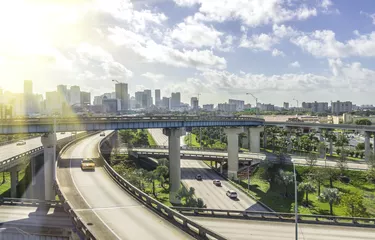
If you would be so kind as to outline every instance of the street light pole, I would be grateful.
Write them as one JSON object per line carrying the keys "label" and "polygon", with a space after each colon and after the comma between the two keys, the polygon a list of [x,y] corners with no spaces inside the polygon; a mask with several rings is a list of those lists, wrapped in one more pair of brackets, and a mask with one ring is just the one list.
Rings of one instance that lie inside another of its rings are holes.
{"label": "street light pole", "polygon": [[298,213],[297,196],[297,184],[296,175],[295,164],[294,160],[292,160],[293,166],[294,175],[295,195],[295,239],[298,240]]}

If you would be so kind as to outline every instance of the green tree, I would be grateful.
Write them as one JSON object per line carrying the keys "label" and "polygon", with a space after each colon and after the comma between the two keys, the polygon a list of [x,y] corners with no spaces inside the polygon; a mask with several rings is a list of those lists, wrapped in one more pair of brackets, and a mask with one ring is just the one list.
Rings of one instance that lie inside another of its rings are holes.
{"label": "green tree", "polygon": [[357,151],[361,151],[365,149],[365,143],[361,142],[357,144],[356,149]]}
{"label": "green tree", "polygon": [[343,175],[345,171],[346,169],[347,171],[347,160],[348,150],[345,150],[345,149],[341,151],[337,162],[336,165],[339,170],[340,174]]}
{"label": "green tree", "polygon": [[133,137],[134,139],[134,133],[130,130],[120,130],[119,132],[121,139],[123,143],[131,144],[132,142]]}
{"label": "green tree", "polygon": [[317,183],[318,196],[320,195],[321,191],[321,186],[326,179],[328,179],[328,175],[327,175],[326,171],[323,171],[319,168],[314,168],[314,169],[311,176],[313,181]]}
{"label": "green tree", "polygon": [[345,212],[352,217],[365,217],[366,213],[366,209],[364,206],[363,202],[364,198],[363,195],[358,192],[350,192],[343,195],[340,201],[340,204],[345,208]]}
{"label": "green tree", "polygon": [[336,180],[338,177],[340,173],[340,171],[336,169],[331,167],[326,167],[328,168],[321,169],[321,171],[324,171],[326,175],[329,180],[330,184],[330,188],[333,188],[333,184],[334,180]]}
{"label": "green tree", "polygon": [[330,206],[330,215],[333,215],[333,206],[334,204],[338,204],[340,200],[340,195],[338,189],[334,188],[325,188],[319,197],[319,200],[323,202],[328,202]]}
{"label": "green tree", "polygon": [[306,203],[308,207],[309,204],[309,198],[308,200],[309,193],[313,193],[317,191],[316,190],[314,186],[311,181],[306,181],[308,182],[303,182],[299,184],[298,188],[299,190],[304,192],[306,196]]}
{"label": "green tree", "polygon": [[149,171],[145,176],[145,178],[147,182],[151,182],[152,184],[152,193],[156,199],[157,197],[155,183],[156,179],[157,181],[159,177],[155,171]]}
{"label": "green tree", "polygon": [[309,171],[310,173],[316,165],[317,161],[317,154],[313,153],[309,153],[306,159],[307,165],[308,163]]}
{"label": "green tree", "polygon": [[195,193],[195,189],[192,187],[190,187],[188,191],[185,187],[181,187],[177,193],[177,195],[176,197],[181,200],[184,200],[184,206],[189,207],[206,207],[206,206],[201,198],[196,199],[194,197]]}
{"label": "green tree", "polygon": [[294,177],[293,172],[285,171],[284,171],[281,169],[280,169],[278,174],[276,180],[279,184],[284,186],[285,188],[285,197],[289,196],[288,195],[288,186],[293,183],[294,179]]}
{"label": "green tree", "polygon": [[261,173],[261,177],[262,177],[267,180],[271,179],[272,175],[271,174],[271,169],[272,169],[274,165],[273,162],[266,158],[266,159],[260,162],[259,167],[259,168],[263,170],[262,175]]}
{"label": "green tree", "polygon": [[364,119],[366,118],[362,119],[359,119],[355,121],[355,124],[358,125],[372,125],[372,122],[368,119]]}
{"label": "green tree", "polygon": [[154,171],[157,177],[161,184],[162,188],[166,190],[165,185],[164,185],[169,174],[169,168],[167,166],[159,165]]}
{"label": "green tree", "polygon": [[333,142],[337,141],[336,140],[336,135],[332,132],[334,131],[327,130],[326,132],[325,130],[324,137],[329,140],[329,148],[330,156],[332,156],[333,150]]}

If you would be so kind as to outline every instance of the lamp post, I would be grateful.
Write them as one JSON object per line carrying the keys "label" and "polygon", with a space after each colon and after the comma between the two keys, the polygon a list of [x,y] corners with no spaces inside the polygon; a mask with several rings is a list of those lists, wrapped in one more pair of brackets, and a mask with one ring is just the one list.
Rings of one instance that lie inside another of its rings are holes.
{"label": "lamp post", "polygon": [[297,196],[297,184],[296,175],[295,164],[294,160],[292,160],[293,166],[294,177],[295,193],[295,239],[298,240],[298,213]]}

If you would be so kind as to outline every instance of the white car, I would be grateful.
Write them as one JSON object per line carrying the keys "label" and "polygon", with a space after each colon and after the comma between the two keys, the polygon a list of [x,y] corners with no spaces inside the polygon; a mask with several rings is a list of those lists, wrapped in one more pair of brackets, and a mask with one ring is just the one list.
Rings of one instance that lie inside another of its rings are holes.
{"label": "white car", "polygon": [[226,195],[230,198],[235,199],[239,196],[237,196],[237,192],[236,192],[232,190],[228,190],[226,193]]}
{"label": "white car", "polygon": [[18,141],[16,144],[17,146],[22,145],[26,145],[26,141],[22,140]]}
{"label": "white car", "polygon": [[100,135],[101,136],[105,136],[105,132],[101,132]]}

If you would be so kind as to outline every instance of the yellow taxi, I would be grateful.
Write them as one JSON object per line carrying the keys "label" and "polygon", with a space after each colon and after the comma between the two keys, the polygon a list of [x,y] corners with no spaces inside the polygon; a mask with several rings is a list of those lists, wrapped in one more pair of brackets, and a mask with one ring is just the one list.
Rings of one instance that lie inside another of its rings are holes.
{"label": "yellow taxi", "polygon": [[81,162],[81,169],[84,170],[91,170],[95,171],[95,163],[93,159],[83,159]]}

